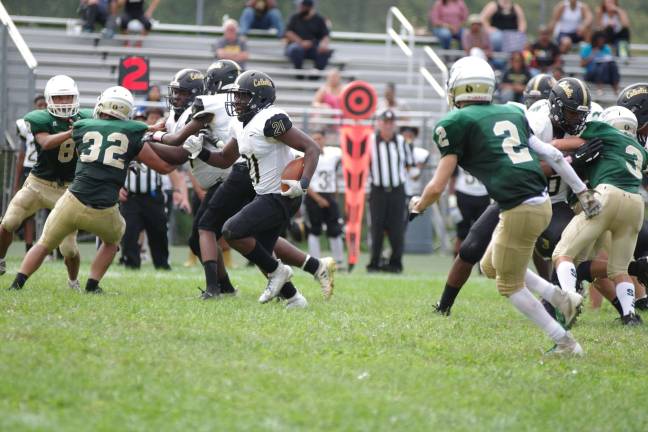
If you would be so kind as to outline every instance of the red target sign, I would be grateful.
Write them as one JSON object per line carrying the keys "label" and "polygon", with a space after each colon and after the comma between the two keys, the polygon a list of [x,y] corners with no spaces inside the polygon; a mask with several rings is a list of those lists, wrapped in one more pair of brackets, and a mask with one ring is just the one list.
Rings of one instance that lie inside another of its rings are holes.
{"label": "red target sign", "polygon": [[377,94],[373,86],[363,81],[353,81],[346,86],[342,92],[341,97],[341,107],[344,117],[356,120],[368,119],[372,117],[375,112],[377,103]]}

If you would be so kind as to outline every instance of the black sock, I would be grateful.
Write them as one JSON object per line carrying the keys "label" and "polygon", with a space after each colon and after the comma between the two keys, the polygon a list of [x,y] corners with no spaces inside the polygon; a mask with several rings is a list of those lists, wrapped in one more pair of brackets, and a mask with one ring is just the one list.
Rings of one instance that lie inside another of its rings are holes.
{"label": "black sock", "polygon": [[611,303],[615,308],[621,317],[623,317],[623,310],[619,300],[616,296],[611,302]]}
{"label": "black sock", "polygon": [[303,267],[303,270],[311,274],[315,275],[318,269],[320,264],[319,260],[310,256],[309,255]]}
{"label": "black sock", "polygon": [[33,244],[31,243],[26,243],[25,246],[25,252],[27,252],[32,248]]}
{"label": "black sock", "polygon": [[22,273],[17,273],[17,274],[11,286],[13,288],[22,289],[27,280],[29,276],[26,275]]}
{"label": "black sock", "polygon": [[202,263],[204,269],[205,277],[206,282],[207,286],[214,286],[218,284],[218,279],[217,262],[214,260],[209,260]]}
{"label": "black sock", "polygon": [[236,291],[229,278],[228,273],[223,276],[225,277],[218,280],[218,284],[219,284],[221,288],[221,292],[226,293],[232,293]]}
{"label": "black sock", "polygon": [[628,266],[628,274],[631,276],[635,276],[635,278],[638,274],[637,262],[635,261],[631,261]]}
{"label": "black sock", "polygon": [[543,306],[549,315],[555,320],[556,318],[556,310],[553,305],[552,305],[548,302],[546,300],[542,299],[541,302]]}
{"label": "black sock", "polygon": [[244,254],[245,258],[257,265],[261,270],[267,274],[274,272],[278,266],[278,261],[269,253],[263,247],[258,241],[254,248],[249,254],[245,255]]}
{"label": "black sock", "polygon": [[292,283],[293,282],[286,282],[282,287],[279,294],[280,297],[286,299],[292,298],[297,292],[296,288],[295,287]]}
{"label": "black sock", "polygon": [[446,283],[446,284],[439,303],[439,307],[438,307],[440,311],[449,311],[453,305],[456,298],[459,293],[461,288],[457,288],[450,285]]}
{"label": "black sock", "polygon": [[591,283],[593,280],[591,273],[591,266],[592,262],[591,261],[587,261],[578,265],[576,273],[577,273],[577,279],[582,281],[586,281]]}
{"label": "black sock", "polygon": [[95,291],[99,288],[98,286],[99,282],[98,280],[89,278],[87,281],[85,288],[86,291]]}

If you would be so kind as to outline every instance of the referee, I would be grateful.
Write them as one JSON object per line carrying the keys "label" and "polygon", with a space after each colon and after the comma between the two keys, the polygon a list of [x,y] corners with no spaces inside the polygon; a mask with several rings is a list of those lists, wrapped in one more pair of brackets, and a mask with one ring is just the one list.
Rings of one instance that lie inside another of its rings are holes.
{"label": "referee", "polygon": [[121,198],[120,211],[126,222],[126,227],[122,242],[122,262],[128,268],[139,269],[141,265],[140,250],[138,239],[142,230],[146,231],[153,264],[156,269],[171,270],[168,261],[169,256],[165,194],[163,190],[163,175],[141,164],[138,170],[130,170],[120,197]]}
{"label": "referee", "polygon": [[[402,258],[404,247],[405,215],[406,205],[405,184],[407,170],[414,165],[410,147],[406,143],[404,137],[396,132],[396,116],[393,110],[385,110],[379,116],[377,124],[378,128],[372,147],[370,172],[371,178],[371,187],[369,199],[371,224],[371,259],[367,267],[368,272],[381,271],[399,273],[403,271]],[[387,232],[392,251],[389,262],[383,265],[381,261],[384,232]]]}

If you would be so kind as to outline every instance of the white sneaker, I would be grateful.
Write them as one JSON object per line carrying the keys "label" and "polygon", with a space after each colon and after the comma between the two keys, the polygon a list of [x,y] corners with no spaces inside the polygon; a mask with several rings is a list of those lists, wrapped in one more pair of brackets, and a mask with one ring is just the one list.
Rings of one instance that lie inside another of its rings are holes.
{"label": "white sneaker", "polygon": [[71,281],[73,280],[68,280],[68,287],[73,290],[81,292],[80,291],[81,289],[80,282],[77,280]]}
{"label": "white sneaker", "polygon": [[582,309],[583,297],[579,294],[575,292],[562,291],[559,287],[556,287],[556,291],[552,299],[552,304],[557,308],[558,308],[565,318],[565,328],[569,329],[575,321]]}
{"label": "white sneaker", "polygon": [[0,275],[4,275],[6,272],[6,261],[3,257],[1,260],[0,258]]}
{"label": "white sneaker", "polygon": [[281,260],[279,260],[279,264],[276,270],[272,273],[268,274],[268,280],[266,288],[259,298],[259,303],[266,303],[278,295],[284,284],[290,280],[293,274],[292,268],[286,265],[282,264]]}
{"label": "white sneaker", "polygon": [[308,303],[305,297],[298,291],[297,291],[295,295],[289,299],[286,300],[286,309],[302,309],[307,307]]}
{"label": "white sneaker", "polygon": [[337,265],[335,261],[332,257],[326,257],[319,260],[320,264],[318,269],[314,276],[315,279],[320,283],[322,294],[325,300],[327,300],[332,296],[334,289],[334,283],[335,273],[337,269]]}
{"label": "white sneaker", "polygon": [[583,356],[584,352],[582,348],[578,342],[574,339],[570,332],[566,332],[565,336],[562,337],[551,350],[550,350],[545,354],[552,355],[566,355]]}

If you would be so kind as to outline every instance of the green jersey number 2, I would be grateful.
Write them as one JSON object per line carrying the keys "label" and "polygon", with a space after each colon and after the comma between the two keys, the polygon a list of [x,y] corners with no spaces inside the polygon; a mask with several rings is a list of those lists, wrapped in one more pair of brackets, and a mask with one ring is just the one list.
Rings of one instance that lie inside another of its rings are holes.
{"label": "green jersey number 2", "polygon": [[[128,150],[129,141],[127,136],[118,132],[108,134],[107,141],[110,145],[105,149],[102,164],[120,169],[124,169],[124,161],[118,158]],[[86,132],[83,137],[83,143],[92,143],[88,149],[89,153],[81,153],[80,158],[81,162],[90,163],[97,161],[101,152],[103,140],[103,136],[98,132]]]}
{"label": "green jersey number 2", "polygon": [[498,121],[493,128],[493,132],[496,137],[503,137],[502,146],[503,151],[506,153],[511,160],[513,164],[523,163],[532,161],[533,159],[527,147],[515,148],[521,145],[521,141],[517,127],[511,121],[505,120],[503,121]]}

